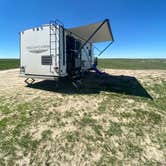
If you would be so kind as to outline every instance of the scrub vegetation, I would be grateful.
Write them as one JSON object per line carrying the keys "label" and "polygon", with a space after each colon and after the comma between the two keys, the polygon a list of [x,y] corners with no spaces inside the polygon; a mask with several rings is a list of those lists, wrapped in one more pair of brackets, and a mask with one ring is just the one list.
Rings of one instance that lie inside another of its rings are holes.
{"label": "scrub vegetation", "polygon": [[33,85],[29,87],[26,86],[23,78],[18,78],[18,70],[13,70],[0,72],[0,88],[0,165],[81,165],[152,165],[165,165],[166,161],[166,72],[161,70],[121,70],[105,69],[106,74],[100,76],[92,73],[83,80],[83,86],[79,89],[75,89],[69,82],[56,85],[56,82],[39,80]]}

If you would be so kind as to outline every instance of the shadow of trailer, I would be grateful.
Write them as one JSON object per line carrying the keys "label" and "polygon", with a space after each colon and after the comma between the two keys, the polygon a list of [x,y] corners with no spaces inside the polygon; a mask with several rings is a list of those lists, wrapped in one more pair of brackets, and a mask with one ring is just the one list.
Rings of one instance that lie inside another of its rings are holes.
{"label": "shadow of trailer", "polygon": [[69,79],[65,78],[60,79],[56,81],[48,80],[41,81],[28,86],[26,87],[37,89],[48,91],[71,95],[69,94],[98,94],[103,91],[106,92],[115,92],[113,93],[128,95],[133,96],[137,96],[147,98],[153,100],[151,96],[146,90],[135,77],[120,75],[121,76],[110,75],[106,73],[99,75],[94,72],[90,72],[85,75],[85,76],[81,81],[82,83],[80,88],[76,89],[72,84],[72,80],[69,81]]}

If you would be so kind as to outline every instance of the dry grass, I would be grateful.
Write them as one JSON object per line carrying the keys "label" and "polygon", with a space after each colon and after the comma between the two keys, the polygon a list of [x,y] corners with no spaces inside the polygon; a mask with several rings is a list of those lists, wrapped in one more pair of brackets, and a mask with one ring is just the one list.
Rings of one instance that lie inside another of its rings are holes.
{"label": "dry grass", "polygon": [[[0,165],[92,165],[166,165],[166,118],[166,72],[158,70],[141,71],[137,70],[115,70],[105,69],[106,72],[115,76],[120,75],[135,76],[153,98],[152,100],[144,96],[142,97],[132,94],[125,94],[117,89],[112,89],[104,82],[99,85],[92,82],[90,87],[86,86],[77,91],[72,90],[70,94],[68,90],[61,90],[55,89],[52,91],[44,90],[38,86],[31,87],[26,87],[24,83],[24,79],[18,77],[18,70],[0,71],[1,80],[0,81]],[[93,88],[97,88],[89,90],[86,88]],[[94,91],[98,88],[98,92]]]}

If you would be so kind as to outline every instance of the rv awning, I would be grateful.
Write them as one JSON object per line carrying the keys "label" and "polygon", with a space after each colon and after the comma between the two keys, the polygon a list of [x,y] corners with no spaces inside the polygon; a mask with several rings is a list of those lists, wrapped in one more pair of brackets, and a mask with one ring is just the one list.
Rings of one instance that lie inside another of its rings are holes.
{"label": "rv awning", "polygon": [[111,29],[109,22],[109,20],[107,19],[102,22],[100,22],[84,26],[73,28],[69,28],[68,30],[74,34],[85,40],[86,40],[90,39],[89,40],[94,43],[101,42],[110,41],[114,41]]}

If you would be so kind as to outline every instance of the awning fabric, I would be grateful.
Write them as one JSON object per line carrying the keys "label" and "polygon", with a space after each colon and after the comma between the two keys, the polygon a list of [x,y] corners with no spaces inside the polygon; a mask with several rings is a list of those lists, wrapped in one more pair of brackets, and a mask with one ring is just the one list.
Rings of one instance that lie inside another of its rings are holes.
{"label": "awning fabric", "polygon": [[[114,41],[111,29],[109,22],[109,20],[107,19],[102,22],[100,22],[84,26],[73,28],[66,29],[68,30],[74,34],[78,35],[80,37],[85,40],[88,40],[91,35],[96,31],[96,32],[92,38],[89,40],[94,43],[101,42],[110,41]],[[98,31],[95,30],[99,29],[98,30]]]}

